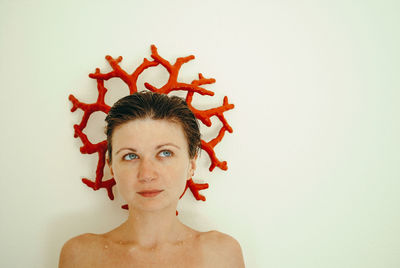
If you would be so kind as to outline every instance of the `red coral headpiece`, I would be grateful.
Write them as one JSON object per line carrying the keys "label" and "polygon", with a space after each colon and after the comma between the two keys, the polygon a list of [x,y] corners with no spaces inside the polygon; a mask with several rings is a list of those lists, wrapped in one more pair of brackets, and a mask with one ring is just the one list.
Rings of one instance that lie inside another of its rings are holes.
{"label": "red coral headpiece", "polygon": [[[212,124],[210,118],[215,115],[221,122],[222,126],[216,138],[207,142],[201,139],[201,148],[208,153],[211,161],[209,170],[212,171],[216,166],[223,170],[227,170],[227,165],[226,161],[220,161],[216,156],[214,148],[222,139],[226,130],[232,134],[233,130],[226,120],[223,113],[234,108],[234,104],[229,104],[226,96],[224,97],[222,106],[205,110],[198,110],[192,106],[192,100],[195,92],[201,95],[206,95],[213,96],[214,92],[204,89],[202,85],[215,83],[215,79],[211,78],[204,78],[200,72],[197,80],[193,80],[190,84],[177,81],[178,76],[181,66],[186,63],[195,58],[193,55],[178,58],[173,65],[158,54],[156,46],[152,44],[151,49],[151,54],[152,62],[145,58],[140,66],[138,66],[132,74],[128,74],[119,64],[122,60],[121,56],[115,59],[108,55],[105,57],[113,70],[107,73],[101,73],[98,67],[94,73],[89,74],[89,77],[97,80],[98,97],[96,102],[89,104],[81,102],[71,94],[69,98],[73,105],[71,112],[75,112],[78,108],[84,111],[80,125],[74,124],[74,138],[79,137],[84,145],[80,148],[81,154],[89,154],[98,153],[98,159],[95,182],[84,177],[81,181],[94,190],[105,188],[110,199],[114,199],[112,188],[115,184],[114,178],[104,180],[103,170],[104,170],[107,147],[107,141],[105,140],[95,144],[91,143],[83,132],[92,113],[99,111],[109,114],[110,106],[105,103],[105,96],[107,89],[104,85],[104,81],[116,77],[124,81],[128,86],[131,94],[137,92],[137,81],[141,73],[148,68],[161,64],[169,72],[169,78],[166,84],[159,88],[157,88],[148,83],[144,84],[147,89],[153,92],[167,94],[173,91],[187,91],[186,102],[194,114],[202,123],[208,127]],[[207,189],[209,185],[206,183],[195,183],[191,178],[187,183],[183,196],[188,187],[197,200],[206,201],[205,197],[199,193],[200,190]],[[123,208],[127,208],[126,204]]]}

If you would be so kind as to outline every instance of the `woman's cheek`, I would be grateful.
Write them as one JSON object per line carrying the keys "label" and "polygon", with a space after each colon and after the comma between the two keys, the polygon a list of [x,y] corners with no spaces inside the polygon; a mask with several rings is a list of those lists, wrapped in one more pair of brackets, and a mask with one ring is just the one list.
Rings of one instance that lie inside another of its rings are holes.
{"label": "woman's cheek", "polygon": [[125,200],[125,201],[129,201],[126,199],[129,199],[129,193],[130,195],[133,190],[134,192],[134,180],[132,177],[132,170],[124,166],[119,166],[118,168],[118,172],[114,174],[114,178],[116,182],[117,186],[119,192]]}
{"label": "woman's cheek", "polygon": [[182,194],[186,187],[188,177],[187,174],[188,173],[186,169],[185,168],[181,168],[179,171],[178,169],[176,174],[177,174],[176,178],[178,181],[179,186],[179,190],[178,190],[180,195]]}

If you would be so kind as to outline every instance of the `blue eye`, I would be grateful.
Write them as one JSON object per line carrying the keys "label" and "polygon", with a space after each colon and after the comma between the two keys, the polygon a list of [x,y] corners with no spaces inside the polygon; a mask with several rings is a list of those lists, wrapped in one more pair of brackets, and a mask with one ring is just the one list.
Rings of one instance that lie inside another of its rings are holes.
{"label": "blue eye", "polygon": [[162,151],[158,154],[162,157],[171,157],[172,156],[172,152],[168,150],[164,150]]}
{"label": "blue eye", "polygon": [[133,153],[130,153],[126,155],[122,158],[125,160],[131,160],[136,159],[139,157],[137,155]]}

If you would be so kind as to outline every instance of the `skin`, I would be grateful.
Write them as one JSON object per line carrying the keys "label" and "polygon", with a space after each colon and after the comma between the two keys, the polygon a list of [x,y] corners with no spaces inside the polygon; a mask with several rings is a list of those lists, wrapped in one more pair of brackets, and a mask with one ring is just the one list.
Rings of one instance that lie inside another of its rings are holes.
{"label": "skin", "polygon": [[[176,216],[176,210],[179,198],[185,189],[186,181],[193,176],[196,165],[196,158],[190,159],[188,152],[188,144],[181,125],[167,120],[155,120],[147,118],[130,121],[116,128],[113,133],[112,143],[113,147],[112,160],[107,162],[117,183],[118,190],[129,206],[129,213],[128,218],[123,224],[107,233],[103,234],[83,234],[66,242],[61,252],[59,268],[78,267],[226,267],[235,268],[244,267],[242,252],[239,243],[230,236],[216,231],[204,232],[199,232],[183,224]],[[151,189],[163,190],[156,197],[143,197],[139,192]]]}

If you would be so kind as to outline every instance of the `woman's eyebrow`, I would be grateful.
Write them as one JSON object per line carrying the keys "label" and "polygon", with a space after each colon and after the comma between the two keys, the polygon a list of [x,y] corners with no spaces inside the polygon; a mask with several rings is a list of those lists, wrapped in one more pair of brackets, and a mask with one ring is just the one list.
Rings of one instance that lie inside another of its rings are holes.
{"label": "woman's eyebrow", "polygon": [[176,145],[173,143],[164,143],[166,144],[161,144],[156,147],[156,149],[158,149],[164,146],[171,146],[175,147],[179,149],[182,149],[177,145]]}
{"label": "woman's eyebrow", "polygon": [[120,149],[115,153],[117,154],[122,151],[125,150],[129,150],[135,152],[137,152],[137,150],[133,148],[128,147],[124,147]]}

